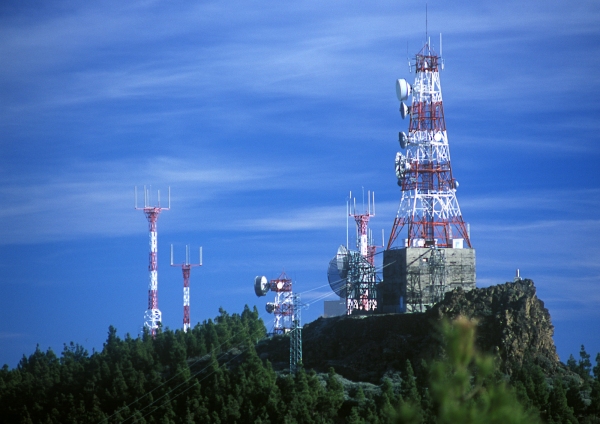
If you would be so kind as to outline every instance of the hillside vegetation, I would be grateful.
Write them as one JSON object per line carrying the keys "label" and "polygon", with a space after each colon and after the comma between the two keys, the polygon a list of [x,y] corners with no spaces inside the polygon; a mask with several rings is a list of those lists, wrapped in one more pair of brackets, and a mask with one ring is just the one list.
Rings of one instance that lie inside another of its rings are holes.
{"label": "hillside vegetation", "polygon": [[0,418],[5,423],[372,423],[404,422],[411,423],[497,422],[600,423],[600,353],[594,366],[582,345],[578,360],[571,357],[566,365],[559,362],[553,345],[550,315],[536,295],[533,282],[528,280],[471,291],[448,293],[444,301],[424,314],[320,319],[304,327],[304,368],[295,375],[289,375],[289,339],[286,335],[266,340],[266,329],[255,308],[231,315],[221,309],[219,316],[194,327],[190,332],[163,330],[154,339],[148,335],[120,338],[112,326],[102,350],[91,354],[75,343],[66,344],[60,355],[37,348],[32,355],[23,358],[14,370],[5,365],[0,371]]}

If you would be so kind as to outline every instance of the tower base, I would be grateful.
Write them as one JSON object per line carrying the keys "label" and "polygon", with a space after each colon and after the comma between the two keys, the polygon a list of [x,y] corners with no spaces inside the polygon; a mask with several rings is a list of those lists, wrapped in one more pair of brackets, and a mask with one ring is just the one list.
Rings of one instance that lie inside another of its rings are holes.
{"label": "tower base", "polygon": [[436,249],[416,247],[404,247],[406,248],[385,250],[383,258],[383,281],[378,285],[379,303],[379,313],[404,313],[423,312],[442,299],[445,293],[459,287],[466,291],[474,289],[476,280],[475,263],[475,249],[448,248]]}

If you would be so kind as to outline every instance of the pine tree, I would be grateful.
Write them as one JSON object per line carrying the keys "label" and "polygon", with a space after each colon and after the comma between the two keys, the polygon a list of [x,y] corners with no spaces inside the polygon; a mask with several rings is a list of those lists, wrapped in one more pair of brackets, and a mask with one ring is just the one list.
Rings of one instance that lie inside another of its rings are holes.
{"label": "pine tree", "polygon": [[[477,352],[474,347],[475,333],[475,324],[467,319],[460,317],[452,323],[445,323],[442,328],[447,356],[445,360],[432,364],[430,384],[432,399],[436,406],[436,422],[441,423],[527,423],[536,422],[535,418],[525,412],[505,384],[494,380],[495,374],[494,358]],[[400,419],[416,421],[415,412],[404,404],[400,411]]]}
{"label": "pine tree", "polygon": [[584,345],[581,345],[580,354],[580,359],[577,365],[579,375],[586,381],[589,379],[591,373],[592,367],[591,360],[590,362],[591,355],[586,352]]}
{"label": "pine tree", "polygon": [[566,392],[560,378],[555,378],[554,385],[549,397],[548,410],[548,422],[549,424],[553,423],[576,424],[577,422],[572,409],[567,405]]}

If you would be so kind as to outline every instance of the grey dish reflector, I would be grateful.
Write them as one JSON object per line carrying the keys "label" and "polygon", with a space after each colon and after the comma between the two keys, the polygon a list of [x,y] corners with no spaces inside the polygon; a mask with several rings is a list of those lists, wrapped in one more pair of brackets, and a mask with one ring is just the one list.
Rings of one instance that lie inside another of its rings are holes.
{"label": "grey dish reflector", "polygon": [[258,297],[265,296],[266,294],[269,290],[269,284],[267,278],[264,276],[257,276],[256,278],[255,276],[254,288],[255,292]]}
{"label": "grey dish reflector", "polygon": [[330,261],[327,273],[328,281],[331,288],[338,296],[345,298],[346,294],[347,280],[349,268],[349,253],[345,246],[341,245],[338,249],[336,256]]}
{"label": "grey dish reflector", "polygon": [[399,132],[399,142],[402,149],[404,149],[407,147],[408,143],[408,138],[405,132]]}
{"label": "grey dish reflector", "polygon": [[401,101],[406,100],[411,93],[412,92],[412,88],[410,84],[404,79],[398,79],[396,82],[396,92],[398,100]]}

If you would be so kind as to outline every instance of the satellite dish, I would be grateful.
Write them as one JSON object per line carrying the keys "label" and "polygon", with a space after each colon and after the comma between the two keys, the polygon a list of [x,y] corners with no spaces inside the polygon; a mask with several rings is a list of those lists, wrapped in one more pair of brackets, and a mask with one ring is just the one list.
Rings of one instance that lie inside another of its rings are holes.
{"label": "satellite dish", "polygon": [[275,303],[271,302],[268,302],[265,306],[265,308],[268,313],[272,313],[275,309]]}
{"label": "satellite dish", "polygon": [[336,256],[330,261],[327,273],[328,281],[332,290],[340,297],[345,298],[346,294],[348,272],[350,267],[349,253],[346,247],[342,245],[339,246]]}
{"label": "satellite dish", "polygon": [[397,97],[399,101],[406,100],[411,93],[412,92],[412,88],[410,84],[404,79],[398,79],[396,82],[396,91]]}
{"label": "satellite dish", "polygon": [[458,180],[457,182],[455,179],[454,184],[454,189],[457,189],[459,186]]}
{"label": "satellite dish", "polygon": [[406,116],[410,114],[410,108],[407,106],[402,102],[401,101],[400,107],[400,111],[402,119],[405,119]]}
{"label": "satellite dish", "polygon": [[434,136],[434,140],[437,142],[440,142],[442,140],[442,136],[441,132],[436,132]]}
{"label": "satellite dish", "polygon": [[402,149],[404,149],[407,147],[408,143],[408,138],[405,132],[399,132],[399,142]]}
{"label": "satellite dish", "polygon": [[265,296],[266,294],[269,290],[269,284],[267,278],[264,276],[257,276],[256,278],[255,276],[254,288],[255,292],[258,297]]}
{"label": "satellite dish", "polygon": [[340,245],[336,254],[337,262],[338,269],[346,273],[342,276],[345,278],[348,270],[349,269],[348,260],[348,251],[346,247],[342,245]]}
{"label": "satellite dish", "polygon": [[407,157],[402,154],[403,153],[397,152],[396,158],[395,161],[395,169],[396,175],[398,179],[402,179],[407,171],[411,169],[410,163],[408,163]]}

